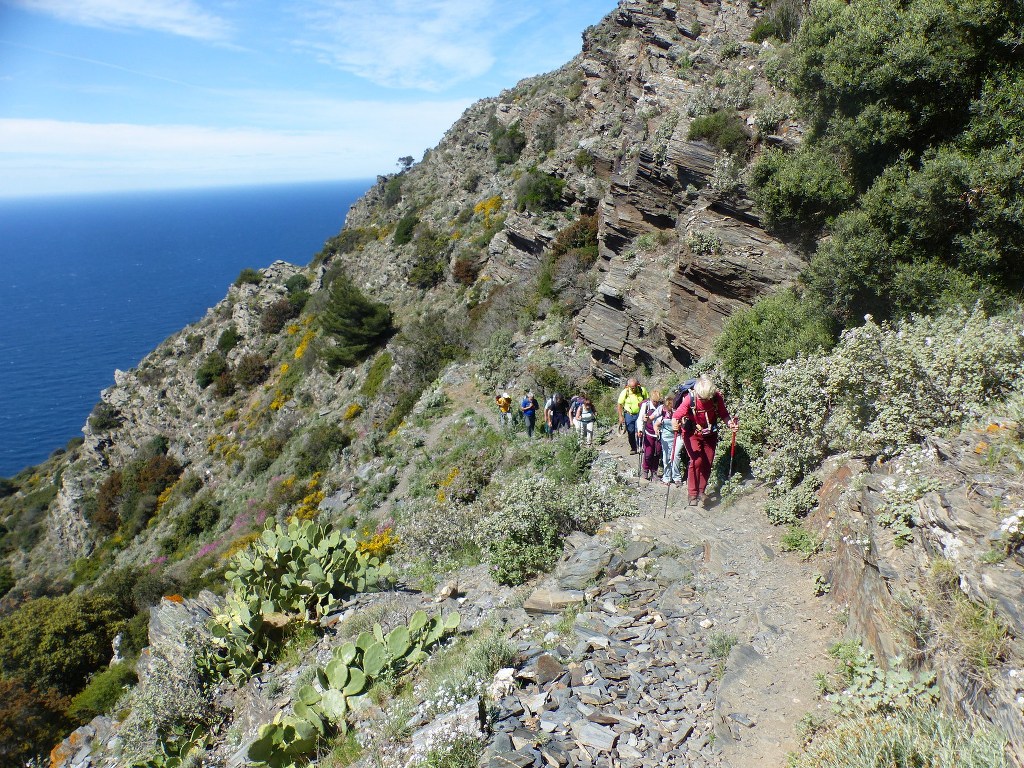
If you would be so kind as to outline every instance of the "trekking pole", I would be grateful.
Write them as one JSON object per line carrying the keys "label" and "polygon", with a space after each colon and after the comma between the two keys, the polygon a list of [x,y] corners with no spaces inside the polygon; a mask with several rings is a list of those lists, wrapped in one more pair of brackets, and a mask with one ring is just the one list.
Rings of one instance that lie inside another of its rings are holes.
{"label": "trekking pole", "polygon": [[732,437],[730,453],[730,461],[728,477],[730,480],[733,473],[733,465],[736,448],[736,438],[737,430],[733,428],[732,433]]}

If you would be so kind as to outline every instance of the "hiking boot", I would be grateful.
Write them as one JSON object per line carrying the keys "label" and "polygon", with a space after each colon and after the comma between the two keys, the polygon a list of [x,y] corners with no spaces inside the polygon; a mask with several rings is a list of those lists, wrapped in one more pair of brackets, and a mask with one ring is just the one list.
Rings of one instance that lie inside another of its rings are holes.
{"label": "hiking boot", "polygon": [[696,506],[698,505],[698,501],[697,497],[691,497],[689,500],[688,505],[691,506]]}
{"label": "hiking boot", "polygon": [[661,482],[666,485],[671,485],[672,483],[671,479],[663,478]]}

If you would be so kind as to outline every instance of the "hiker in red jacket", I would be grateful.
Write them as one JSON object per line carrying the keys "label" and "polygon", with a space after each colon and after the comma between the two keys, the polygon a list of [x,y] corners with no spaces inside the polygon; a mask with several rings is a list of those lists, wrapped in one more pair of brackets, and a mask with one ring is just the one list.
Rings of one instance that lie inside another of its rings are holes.
{"label": "hiker in red jacket", "polygon": [[718,439],[718,421],[723,421],[734,431],[738,429],[738,420],[729,416],[723,397],[709,377],[705,375],[699,378],[691,393],[687,394],[673,414],[674,428],[681,431],[684,448],[689,456],[688,479],[689,506],[694,506],[705,499],[705,492],[713,463]]}

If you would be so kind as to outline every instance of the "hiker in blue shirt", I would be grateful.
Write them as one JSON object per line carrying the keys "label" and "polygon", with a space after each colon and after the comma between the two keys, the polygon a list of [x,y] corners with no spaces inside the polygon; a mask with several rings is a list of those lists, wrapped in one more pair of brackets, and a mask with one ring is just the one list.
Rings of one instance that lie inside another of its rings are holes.
{"label": "hiker in blue shirt", "polygon": [[520,405],[520,410],[525,420],[527,433],[528,437],[532,437],[534,431],[536,419],[536,414],[539,406],[532,391],[527,391]]}

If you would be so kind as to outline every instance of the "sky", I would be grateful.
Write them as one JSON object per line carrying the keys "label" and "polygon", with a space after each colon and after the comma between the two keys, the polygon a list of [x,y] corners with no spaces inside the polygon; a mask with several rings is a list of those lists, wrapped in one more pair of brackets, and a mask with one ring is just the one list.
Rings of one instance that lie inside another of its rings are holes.
{"label": "sky", "polygon": [[370,178],[395,170],[398,156],[421,157],[472,102],[514,85],[521,78],[558,68],[580,51],[582,31],[615,8],[615,0],[129,0],[0,0],[0,197],[7,197]]}

